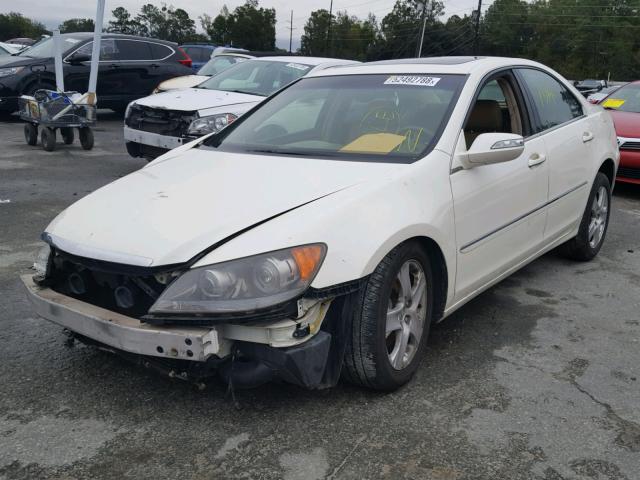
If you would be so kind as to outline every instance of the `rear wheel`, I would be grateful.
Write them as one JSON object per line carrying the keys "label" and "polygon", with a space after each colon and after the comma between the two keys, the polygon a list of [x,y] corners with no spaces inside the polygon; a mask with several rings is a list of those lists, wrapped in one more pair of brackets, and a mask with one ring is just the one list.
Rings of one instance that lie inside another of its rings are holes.
{"label": "rear wheel", "polygon": [[24,134],[25,140],[27,144],[33,146],[37,145],[38,139],[38,129],[34,124],[28,123],[24,125]]}
{"label": "rear wheel", "polygon": [[54,151],[56,144],[56,134],[54,129],[48,127],[44,127],[41,131],[41,142],[42,146],[45,151]]}
{"label": "rear wheel", "polygon": [[79,128],[79,137],[81,145],[84,150],[91,150],[94,145],[94,137],[91,128],[87,127]]}
{"label": "rear wheel", "polygon": [[394,390],[408,382],[417,369],[424,350],[433,313],[433,278],[429,259],[418,242],[408,242],[397,247],[386,256],[371,275],[361,293],[355,309],[351,334],[348,339],[345,360],[345,377],[353,383],[378,390]]}
{"label": "rear wheel", "polygon": [[64,143],[68,145],[73,143],[74,139],[74,132],[73,128],[66,127],[60,129],[61,135],[64,142]]}
{"label": "rear wheel", "polygon": [[581,261],[588,261],[593,259],[598,253],[604,242],[609,222],[611,197],[611,186],[608,178],[603,172],[598,172],[593,184],[589,197],[581,222],[578,233],[573,239],[561,246],[561,250],[564,255],[570,258]]}

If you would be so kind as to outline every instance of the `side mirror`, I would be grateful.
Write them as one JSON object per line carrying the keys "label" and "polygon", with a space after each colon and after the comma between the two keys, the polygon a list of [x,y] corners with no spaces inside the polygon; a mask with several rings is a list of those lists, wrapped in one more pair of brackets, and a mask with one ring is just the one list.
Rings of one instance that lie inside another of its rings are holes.
{"label": "side mirror", "polygon": [[72,55],[67,59],[70,64],[75,65],[81,64],[82,62],[86,62],[91,60],[91,56],[87,54],[82,54],[76,53]]}
{"label": "side mirror", "polygon": [[524,140],[522,136],[516,134],[502,133],[485,133],[477,136],[468,151],[460,154],[460,160],[465,169],[470,169],[479,166],[507,162],[515,159],[521,156],[524,151]]}

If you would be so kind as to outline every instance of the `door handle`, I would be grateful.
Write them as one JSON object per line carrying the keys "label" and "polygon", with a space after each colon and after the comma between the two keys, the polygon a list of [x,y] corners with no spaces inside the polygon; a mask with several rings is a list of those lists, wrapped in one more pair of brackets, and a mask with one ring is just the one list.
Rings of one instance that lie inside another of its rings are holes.
{"label": "door handle", "polygon": [[120,68],[120,66],[116,64],[110,64],[108,68],[112,69],[116,69]]}
{"label": "door handle", "polygon": [[594,136],[593,132],[587,131],[583,133],[582,137],[582,141],[585,143],[589,142],[589,141],[593,140]]}
{"label": "door handle", "polygon": [[150,67],[154,69],[160,68],[159,67],[159,65],[157,64],[151,64]]}
{"label": "door handle", "polygon": [[534,153],[529,157],[528,164],[529,168],[531,168],[541,164],[545,162],[547,157],[543,154]]}

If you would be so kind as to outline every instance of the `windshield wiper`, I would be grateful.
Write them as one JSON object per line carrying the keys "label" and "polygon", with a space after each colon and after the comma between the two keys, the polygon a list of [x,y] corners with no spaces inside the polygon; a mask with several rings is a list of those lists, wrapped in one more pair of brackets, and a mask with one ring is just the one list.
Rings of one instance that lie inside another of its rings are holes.
{"label": "windshield wiper", "polygon": [[251,92],[238,89],[234,89],[230,90],[224,90],[226,91],[236,93],[251,95],[257,96],[261,96],[266,97],[267,95],[255,92]]}

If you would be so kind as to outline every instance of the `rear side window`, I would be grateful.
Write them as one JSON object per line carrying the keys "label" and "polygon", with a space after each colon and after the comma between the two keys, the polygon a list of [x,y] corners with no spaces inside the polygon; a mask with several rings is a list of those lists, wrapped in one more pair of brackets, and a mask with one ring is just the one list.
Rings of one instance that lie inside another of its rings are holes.
{"label": "rear side window", "polygon": [[534,129],[536,133],[549,129],[567,122],[584,114],[580,103],[568,89],[553,77],[546,73],[538,70],[530,69],[519,69],[518,71],[531,95],[533,103],[538,113],[539,123]]}
{"label": "rear side window", "polygon": [[152,60],[160,60],[168,57],[173,54],[173,50],[168,46],[156,43],[149,43],[151,50]]}
{"label": "rear side window", "polygon": [[185,47],[184,49],[189,56],[192,60],[197,62],[208,61],[210,57],[210,50],[200,47]]}
{"label": "rear side window", "polygon": [[[120,51],[114,39],[102,39],[100,43],[100,61],[109,61],[120,60]],[[90,41],[78,49],[76,53],[84,55],[92,56],[93,42],[94,41]]]}
{"label": "rear side window", "polygon": [[151,48],[149,43],[144,41],[124,40],[117,40],[116,43],[119,51],[118,58],[120,60],[150,60],[152,56]]}

